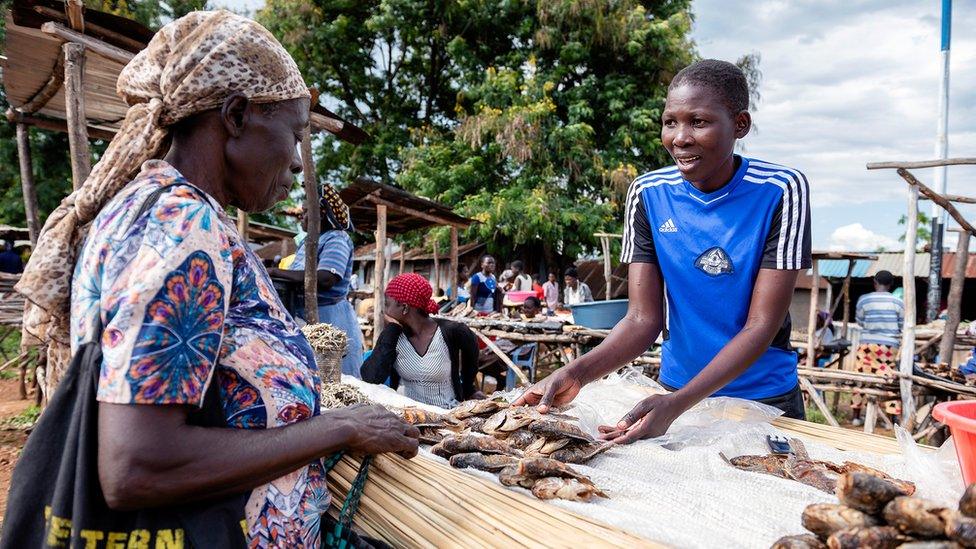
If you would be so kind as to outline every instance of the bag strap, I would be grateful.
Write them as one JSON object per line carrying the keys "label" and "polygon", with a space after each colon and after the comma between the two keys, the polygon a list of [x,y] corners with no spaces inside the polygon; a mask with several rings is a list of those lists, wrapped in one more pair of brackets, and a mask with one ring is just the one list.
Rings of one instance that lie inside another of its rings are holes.
{"label": "bag strap", "polygon": [[[325,541],[328,547],[339,549],[346,549],[349,545],[352,532],[352,522],[358,508],[368,476],[368,471],[374,456],[368,454],[363,460],[356,476],[344,501],[337,521],[333,531],[326,534]],[[345,453],[339,452],[324,461],[326,473],[330,472],[341,459]]]}

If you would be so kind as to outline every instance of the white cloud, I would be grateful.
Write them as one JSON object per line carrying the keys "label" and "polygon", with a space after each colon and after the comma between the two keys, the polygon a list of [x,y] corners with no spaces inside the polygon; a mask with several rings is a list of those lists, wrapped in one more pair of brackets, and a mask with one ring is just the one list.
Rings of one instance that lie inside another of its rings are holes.
{"label": "white cloud", "polygon": [[860,222],[839,227],[831,233],[829,247],[830,251],[877,251],[883,248],[890,250],[895,249],[900,249],[901,245],[898,241],[865,228]]}

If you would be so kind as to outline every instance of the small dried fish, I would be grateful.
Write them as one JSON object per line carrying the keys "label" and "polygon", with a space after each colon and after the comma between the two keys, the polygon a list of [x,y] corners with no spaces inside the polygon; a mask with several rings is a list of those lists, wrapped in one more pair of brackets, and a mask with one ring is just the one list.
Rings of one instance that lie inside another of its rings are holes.
{"label": "small dried fish", "polygon": [[546,477],[553,477],[572,478],[589,485],[593,484],[589,478],[577,472],[567,465],[558,461],[548,458],[534,457],[521,459],[516,465],[508,466],[500,473],[499,478],[502,484],[509,486],[519,485],[528,488],[532,487],[536,480]]}
{"label": "small dried fish", "polygon": [[613,442],[596,442],[587,444],[574,444],[554,452],[549,456],[553,459],[566,463],[581,464],[606,451],[615,445]]}
{"label": "small dried fish", "polygon": [[462,426],[464,431],[470,432],[483,433],[483,426],[485,422],[485,419],[480,417],[475,416],[466,419],[460,422]]}
{"label": "small dried fish", "polygon": [[726,457],[723,453],[718,454],[729,464],[739,469],[746,471],[767,474],[785,479],[789,479],[785,469],[786,456],[776,454],[758,455],[746,455],[730,458]]}
{"label": "small dried fish", "polygon": [[846,506],[835,504],[813,504],[806,507],[802,514],[802,526],[822,539],[826,539],[834,533],[838,531],[856,527],[878,526],[878,521],[871,516]]}
{"label": "small dried fish", "polygon": [[532,408],[526,407],[518,407],[514,408],[508,408],[497,412],[488,417],[483,426],[484,433],[502,437],[524,428],[543,417],[539,412]]}
{"label": "small dried fish", "polygon": [[946,525],[945,534],[949,539],[956,542],[965,547],[971,548],[976,547],[976,519],[965,516],[961,512],[953,510],[947,510],[943,515],[944,520]]}
{"label": "small dried fish", "polygon": [[841,503],[866,513],[874,515],[879,515],[886,505],[896,497],[908,495],[906,491],[893,482],[869,473],[860,472],[844,473],[837,483],[836,494]]}
{"label": "small dried fish", "polygon": [[506,442],[487,436],[457,434],[446,437],[440,442],[431,448],[431,453],[446,458],[456,454],[475,452],[489,454],[519,455],[518,450],[513,449]]}
{"label": "small dried fish", "polygon": [[573,478],[551,477],[547,477],[537,480],[532,486],[531,491],[538,499],[562,499],[566,500],[587,502],[593,499],[594,496],[598,497],[609,498],[607,494],[591,484],[585,484]]}
{"label": "small dried fish", "polygon": [[945,531],[945,520],[942,516],[947,509],[943,506],[920,498],[902,496],[896,498],[886,505],[883,512],[884,518],[890,526],[898,528],[902,533],[915,535],[925,538],[935,538],[943,536]]}
{"label": "small dried fish", "polygon": [[507,402],[499,402],[491,400],[470,400],[464,402],[450,411],[448,414],[455,419],[462,420],[475,416],[488,416],[502,409],[510,407]]}
{"label": "small dried fish", "polygon": [[514,448],[524,450],[535,441],[539,437],[526,430],[520,430],[512,433],[504,439],[507,442]]}
{"label": "small dried fish", "polygon": [[537,420],[529,425],[530,432],[549,438],[569,438],[583,441],[589,443],[595,441],[592,437],[583,431],[576,425],[564,420],[550,420]]}
{"label": "small dried fish", "polygon": [[425,444],[435,445],[442,441],[449,432],[439,429],[431,427],[419,427],[420,435],[418,439],[420,443]]}
{"label": "small dried fish", "polygon": [[896,528],[888,526],[872,526],[874,527],[853,528],[842,530],[834,533],[827,539],[827,546],[831,549],[859,549],[863,548],[882,549],[893,549],[911,539],[899,533]]}
{"label": "small dried fish", "polygon": [[458,468],[465,468],[469,467],[480,470],[490,472],[497,472],[511,465],[517,464],[518,458],[512,456],[501,454],[484,454],[473,452],[471,453],[456,454],[450,457],[449,461],[452,466]]}
{"label": "small dried fish", "polygon": [[971,518],[976,518],[976,484],[971,484],[965,491],[959,503],[959,511],[964,515]]}
{"label": "small dried fish", "polygon": [[416,407],[405,407],[402,412],[403,419],[408,423],[417,427],[432,427],[456,429],[461,429],[461,423],[454,419],[448,416],[442,415]]}
{"label": "small dried fish", "polygon": [[814,535],[806,534],[801,535],[785,536],[776,541],[771,547],[771,549],[826,549],[826,545]]}
{"label": "small dried fish", "polygon": [[344,331],[329,324],[320,323],[304,325],[301,329],[313,350],[319,352],[337,351],[346,349],[348,336]]}
{"label": "small dried fish", "polygon": [[524,449],[526,454],[532,454],[544,456],[548,456],[552,453],[566,446],[571,440],[567,438],[550,439],[543,436],[539,436],[528,446]]}

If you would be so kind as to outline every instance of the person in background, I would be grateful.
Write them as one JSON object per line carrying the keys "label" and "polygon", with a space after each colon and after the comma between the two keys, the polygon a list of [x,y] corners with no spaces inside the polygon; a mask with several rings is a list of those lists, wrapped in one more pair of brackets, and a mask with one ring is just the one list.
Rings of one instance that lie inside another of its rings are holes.
{"label": "person in background", "polygon": [[498,287],[499,291],[503,293],[507,292],[511,290],[514,284],[514,276],[513,272],[511,268],[504,270],[498,278]]}
{"label": "person in background", "polygon": [[[836,339],[830,313],[821,309],[817,314],[815,337],[820,346],[831,344]],[[820,352],[817,357],[817,367],[825,367],[830,361],[833,356],[829,353]]]}
{"label": "person in background", "polygon": [[568,268],[564,278],[565,286],[563,304],[567,306],[590,302],[594,301],[591,290],[586,283],[579,281],[578,272],[575,268]]}
{"label": "person in background", "polygon": [[526,298],[521,307],[521,315],[523,319],[530,320],[535,319],[542,311],[542,305],[539,299],[533,295]]}
{"label": "person in background", "polygon": [[511,268],[513,274],[512,285],[508,291],[532,291],[532,277],[524,272],[524,263],[520,260],[512,261]]}
{"label": "person in background", "polygon": [[[891,272],[882,269],[874,277],[874,292],[863,295],[859,298],[856,307],[856,320],[861,328],[861,340],[856,352],[856,368],[858,372],[889,374],[897,371],[898,366],[896,362],[904,319],[904,302],[890,293],[895,281]],[[852,401],[852,407],[855,425],[860,424],[860,411],[863,406],[863,397],[854,394]]]}
{"label": "person in background", "polygon": [[429,318],[438,308],[431,298],[432,290],[428,281],[416,273],[405,273],[392,278],[385,291],[387,301],[384,311],[387,323],[380,335],[372,353],[362,366],[363,381],[382,385],[389,377],[392,389],[397,389],[402,381],[405,396],[419,402],[444,408],[452,408],[462,401],[481,396],[476,391],[474,382],[478,367],[478,346],[475,336],[465,325],[447,320]]}
{"label": "person in background", "polygon": [[[456,290],[457,294],[456,298],[458,304],[467,303],[470,298],[469,273],[467,265],[460,264],[457,271]],[[448,297],[453,297],[449,292]]]}
{"label": "person in background", "polygon": [[544,299],[544,290],[542,284],[541,277],[537,275],[533,277],[532,290],[541,303]]}
{"label": "person in background", "polygon": [[543,284],[544,296],[543,298],[548,310],[548,314],[550,315],[554,314],[559,304],[559,291],[558,278],[556,272],[549,272],[547,282]]}
{"label": "person in background", "polygon": [[23,270],[23,261],[20,255],[13,250],[13,242],[4,239],[3,244],[3,250],[0,254],[0,272],[12,274],[20,274]]}
{"label": "person in background", "polygon": [[484,255],[480,261],[481,271],[472,276],[470,282],[470,302],[475,311],[484,314],[490,314],[496,310],[495,297],[498,286],[498,282],[494,275],[496,264],[495,259],[489,255]]}
{"label": "person in background", "polygon": [[[353,229],[347,204],[343,203],[337,191],[331,185],[323,185],[320,200],[321,222],[321,232],[318,243],[317,294],[319,322],[333,325],[347,334],[347,351],[342,363],[342,373],[359,378],[363,352],[363,338],[354,308],[347,298],[351,285],[354,245],[349,234]],[[304,280],[305,258],[305,238],[297,246],[295,257],[288,270],[271,269],[270,274],[275,277],[299,284]]]}

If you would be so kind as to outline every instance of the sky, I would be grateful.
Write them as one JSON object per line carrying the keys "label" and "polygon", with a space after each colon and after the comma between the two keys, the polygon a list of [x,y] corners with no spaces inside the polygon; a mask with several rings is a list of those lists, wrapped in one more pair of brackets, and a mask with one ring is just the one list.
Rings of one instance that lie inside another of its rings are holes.
{"label": "sky", "polygon": [[[864,164],[876,161],[927,160],[935,157],[941,59],[939,54],[941,6],[940,0],[695,0],[693,37],[702,56],[730,60],[755,51],[761,56],[761,99],[754,115],[755,129],[742,142],[744,154],[799,169],[807,175],[811,190],[813,247],[819,249],[858,251],[901,248],[898,238],[905,230],[896,223],[907,209],[908,186],[893,170],[867,171]],[[955,1],[953,15],[948,137],[949,156],[976,156],[976,34],[965,32],[976,27],[976,1]],[[976,196],[976,166],[948,168],[948,193]],[[216,0],[214,4],[248,12],[260,8],[264,0]],[[934,186],[934,169],[912,171],[925,185]],[[969,220],[976,223],[976,206],[959,207]],[[954,233],[947,233],[946,245],[955,248]],[[931,203],[923,200],[919,208],[930,214]]]}

